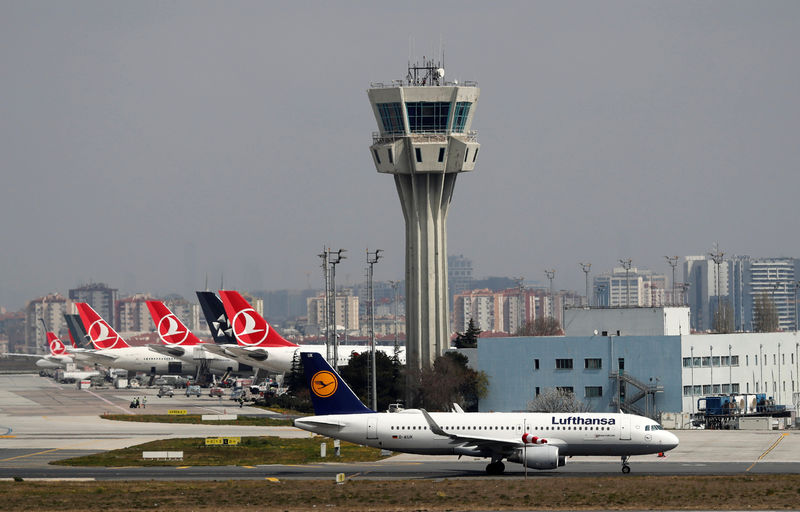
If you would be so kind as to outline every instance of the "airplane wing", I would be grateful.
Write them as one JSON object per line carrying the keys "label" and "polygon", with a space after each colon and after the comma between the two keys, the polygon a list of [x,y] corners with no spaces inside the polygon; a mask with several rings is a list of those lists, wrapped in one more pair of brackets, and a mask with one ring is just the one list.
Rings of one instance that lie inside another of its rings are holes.
{"label": "airplane wing", "polygon": [[304,423],[314,425],[330,427],[336,427],[341,429],[343,425],[339,421],[327,420],[322,417],[317,416],[315,417],[311,417],[301,418],[297,420]]}
{"label": "airplane wing", "polygon": [[34,357],[40,359],[45,358],[47,354],[38,354],[18,353],[2,353],[1,355],[4,357],[10,356],[27,357]]}
{"label": "airplane wing", "polygon": [[232,355],[236,357],[243,358],[249,358],[258,361],[265,361],[270,356],[266,350],[258,348],[254,349],[246,349],[242,347],[236,346],[226,346],[225,351]]}
{"label": "airplane wing", "polygon": [[182,357],[185,354],[186,350],[185,348],[178,346],[169,346],[161,344],[148,344],[147,347],[151,350],[159,354],[178,358]]}
{"label": "airplane wing", "polygon": [[86,351],[88,352],[70,352],[76,359],[82,362],[87,363],[103,365],[110,365],[114,363],[119,358],[116,356],[107,355]]}
{"label": "airplane wing", "polygon": [[225,346],[223,345],[208,343],[204,343],[199,345],[205,351],[216,355],[225,357],[229,357],[229,353],[226,353]]}
{"label": "airplane wing", "polygon": [[[460,444],[466,446],[474,446],[483,451],[487,451],[495,453],[510,453],[525,446],[521,438],[515,440],[506,438],[496,438],[485,436],[464,435],[460,434],[448,433],[439,426],[426,410],[421,409],[431,431],[436,435],[450,437],[452,444]],[[548,438],[546,445],[557,446],[566,446],[566,442],[559,439]],[[534,449],[538,446],[546,446],[544,445],[528,444],[529,448]]]}

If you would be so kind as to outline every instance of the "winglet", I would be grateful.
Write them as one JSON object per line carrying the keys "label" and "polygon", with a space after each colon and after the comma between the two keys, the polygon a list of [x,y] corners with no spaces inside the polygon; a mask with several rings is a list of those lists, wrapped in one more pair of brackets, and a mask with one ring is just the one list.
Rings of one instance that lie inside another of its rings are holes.
{"label": "winglet", "polygon": [[432,433],[436,435],[442,436],[451,437],[451,435],[444,431],[433,419],[428,412],[424,409],[420,409],[428,424]]}
{"label": "winglet", "polygon": [[300,357],[316,415],[353,414],[370,413],[374,412],[363,404],[347,384],[319,353],[313,352],[301,352]]}

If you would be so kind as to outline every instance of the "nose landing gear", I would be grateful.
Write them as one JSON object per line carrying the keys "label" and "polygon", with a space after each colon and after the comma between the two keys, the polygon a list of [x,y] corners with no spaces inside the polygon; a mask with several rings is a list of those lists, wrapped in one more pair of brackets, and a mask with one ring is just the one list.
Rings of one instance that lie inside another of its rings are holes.
{"label": "nose landing gear", "polygon": [[627,474],[630,473],[631,469],[628,463],[629,456],[622,456],[621,459],[622,464],[622,468],[621,469],[623,474]]}

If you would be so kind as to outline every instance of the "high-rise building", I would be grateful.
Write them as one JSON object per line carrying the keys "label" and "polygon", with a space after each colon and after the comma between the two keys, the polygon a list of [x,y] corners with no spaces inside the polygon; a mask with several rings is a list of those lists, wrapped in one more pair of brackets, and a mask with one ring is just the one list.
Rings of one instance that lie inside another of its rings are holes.
{"label": "high-rise building", "polygon": [[450,306],[453,307],[452,300],[453,296],[467,290],[473,289],[473,267],[472,260],[462,255],[451,255],[447,257],[448,267],[448,278],[449,296],[451,300]]}
{"label": "high-rise building", "polygon": [[146,304],[147,300],[154,300],[154,298],[145,294],[135,294],[135,295],[118,300],[116,304],[117,330],[121,332],[134,332],[155,331],[155,325]]}
{"label": "high-rise building", "polygon": [[426,59],[421,65],[409,66],[406,79],[387,84],[373,83],[367,92],[379,130],[374,134],[370,152],[378,172],[393,175],[405,221],[406,256],[405,261],[406,302],[407,364],[412,367],[421,368],[429,365],[449,347],[448,266],[446,244],[446,226],[447,214],[458,173],[474,170],[479,148],[476,134],[470,131],[480,90],[474,82],[445,82],[443,66]]}
{"label": "high-rise building", "polygon": [[44,320],[47,330],[51,331],[60,336],[66,335],[67,331],[64,315],[68,311],[69,301],[60,294],[52,294],[29,301],[25,309],[25,347],[31,353],[43,352],[47,354],[45,328],[40,319]]}
{"label": "high-rise building", "polygon": [[73,302],[82,302],[87,303],[103,318],[112,326],[118,327],[116,321],[116,303],[118,295],[118,290],[110,287],[103,283],[93,283],[69,290],[69,299]]}
{"label": "high-rise building", "polygon": [[666,276],[645,270],[640,270],[635,267],[630,268],[626,271],[624,267],[615,267],[611,273],[605,273],[595,276],[593,282],[597,299],[596,304],[601,307],[649,307],[665,305],[668,292]]}
{"label": "high-rise building", "polygon": [[[359,330],[359,297],[350,294],[348,289],[346,293],[337,292],[335,303],[335,322],[338,329],[345,328],[349,331],[355,331]],[[308,297],[307,303],[308,324],[312,331],[324,332],[326,315],[326,305],[325,294],[323,293],[315,297]]]}

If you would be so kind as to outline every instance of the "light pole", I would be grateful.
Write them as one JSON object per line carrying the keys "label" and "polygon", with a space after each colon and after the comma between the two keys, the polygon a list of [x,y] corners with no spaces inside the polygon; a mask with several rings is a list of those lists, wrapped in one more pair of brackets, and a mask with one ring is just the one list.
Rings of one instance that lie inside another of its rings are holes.
{"label": "light pole", "polygon": [[549,270],[545,270],[544,272],[549,281],[550,295],[550,316],[555,318],[554,311],[554,294],[553,281],[555,274],[555,269],[551,269]]}
{"label": "light pole", "polygon": [[[759,387],[761,387],[760,384],[763,384],[763,353],[762,355],[763,344],[759,344],[759,356],[760,378],[760,382]],[[762,389],[761,392],[766,393],[766,392],[767,391]]]}
{"label": "light pole", "polygon": [[713,381],[713,346],[714,345],[710,346],[710,362],[709,360],[710,366],[709,364],[710,370],[710,390],[712,395],[714,394]]}
{"label": "light pole", "polygon": [[723,261],[724,252],[718,250],[718,247],[714,247],[717,252],[713,253],[709,253],[716,266],[716,294],[717,298],[716,313],[715,331],[719,332],[727,329],[726,312],[721,307],[720,271],[720,266]]}
{"label": "light pole", "polygon": [[578,263],[582,270],[585,274],[585,281],[586,297],[587,307],[591,307],[591,302],[589,292],[589,274],[591,267],[591,263]]}
{"label": "light pole", "polygon": [[798,331],[798,289],[800,289],[800,281],[795,281],[794,284],[794,289],[795,301],[794,299],[795,307],[795,331]]}
{"label": "light pole", "polygon": [[732,380],[732,368],[731,353],[732,345],[729,344],[728,349],[729,347],[729,356],[728,360],[729,366],[729,393],[733,395]]}
{"label": "light pole", "polygon": [[672,305],[676,305],[675,292],[675,275],[676,267],[680,256],[665,256],[668,263],[672,268]]}
{"label": "light pole", "polygon": [[336,319],[336,294],[335,275],[336,265],[347,257],[342,254],[347,251],[343,249],[336,251],[327,250],[328,254],[327,258],[330,268],[330,284],[332,299],[328,301],[329,309],[330,321],[328,325],[328,330],[333,327],[332,343],[333,351],[333,368],[338,372],[338,337]]}
{"label": "light pole", "polygon": [[325,287],[325,294],[323,304],[325,333],[326,359],[330,365],[332,355],[331,350],[330,335],[330,331],[328,322],[329,318],[329,304],[328,306],[330,291],[329,267],[328,262],[328,249],[323,245],[323,252],[318,255],[322,260],[322,265]]}
{"label": "light pole", "polygon": [[370,311],[370,335],[371,353],[370,357],[371,369],[372,410],[377,411],[376,365],[376,358],[374,312],[373,265],[379,261],[382,250],[378,249],[371,253],[367,250],[368,276],[368,284]]}
{"label": "light pole", "polygon": [[631,268],[632,259],[628,258],[629,259],[620,259],[619,261],[622,265],[625,270],[626,274],[626,307],[630,307],[630,289],[629,272]]}
{"label": "light pole", "polygon": [[398,311],[398,281],[389,281],[393,291],[394,313],[393,317],[394,331],[394,353],[395,359],[399,361],[399,352],[398,329],[397,325]]}
{"label": "light pole", "polygon": [[694,364],[693,350],[693,346],[690,346],[691,370],[691,388],[692,410],[692,416],[695,412],[695,398],[694,389],[695,391],[694,384],[694,373],[693,371],[695,363]]}
{"label": "light pole", "polygon": [[778,367],[778,392],[777,394],[778,402],[776,403],[781,404],[782,402],[782,395],[781,368],[782,364],[781,357],[781,344],[779,341],[778,346],[778,361],[777,359]]}

